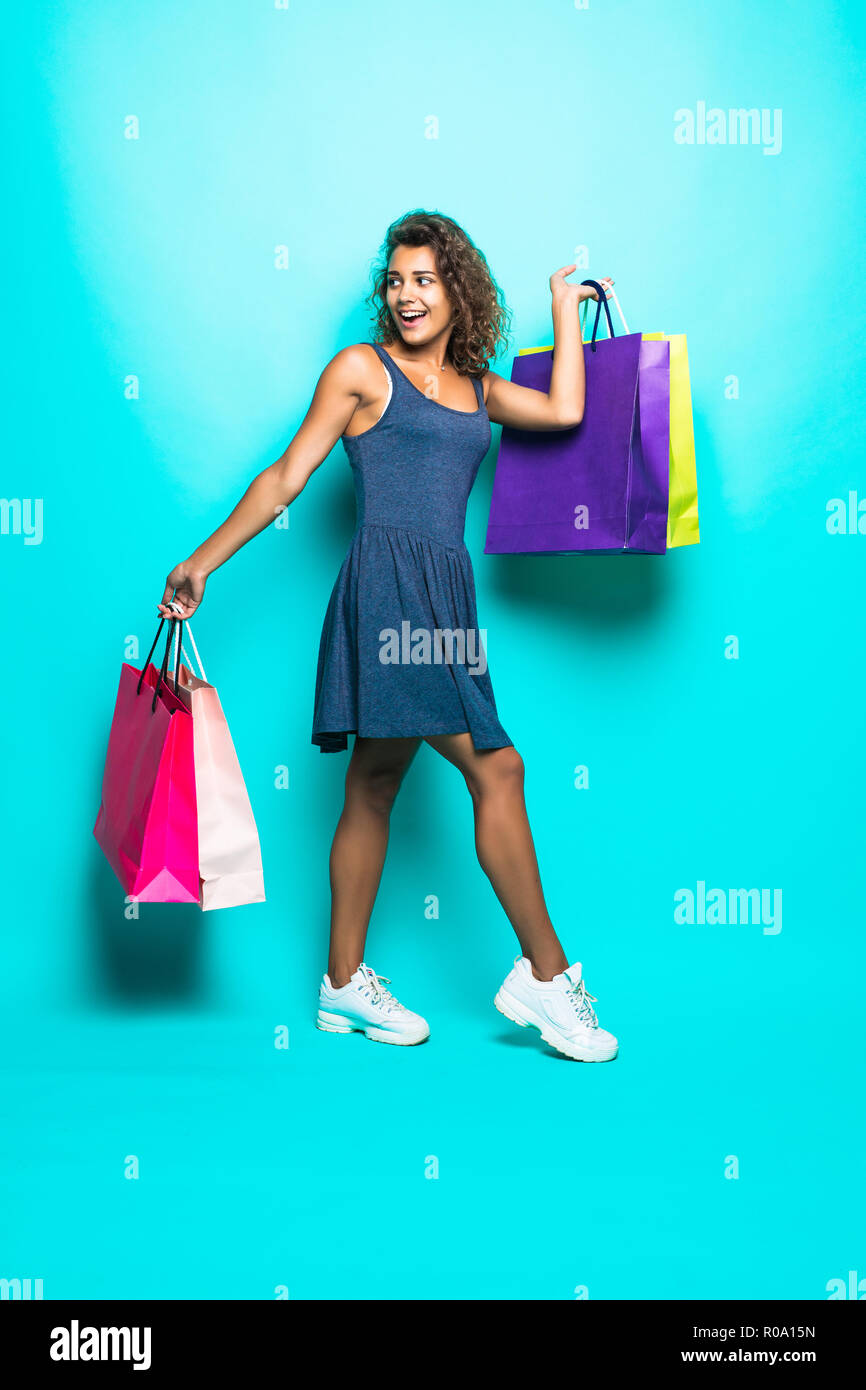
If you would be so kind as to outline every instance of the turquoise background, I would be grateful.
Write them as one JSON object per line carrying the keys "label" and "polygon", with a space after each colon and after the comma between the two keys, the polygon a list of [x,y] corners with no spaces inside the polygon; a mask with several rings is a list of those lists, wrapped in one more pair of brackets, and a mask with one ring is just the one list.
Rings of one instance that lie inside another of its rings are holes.
{"label": "turquoise background", "polygon": [[[44,499],[42,544],[2,534],[7,672],[3,685],[4,859],[0,1277],[43,1279],[44,1297],[152,1298],[499,1298],[826,1298],[828,1280],[866,1274],[862,1195],[864,536],[827,533],[827,503],[866,487],[862,440],[863,9],[855,4],[638,3],[438,4],[431,14],[397,3],[77,2],[21,6],[9,21],[2,79],[8,206],[2,229],[12,315],[6,335],[3,496]],[[292,508],[289,531],[266,530],[212,577],[194,632],[229,719],[261,833],[268,903],[225,912],[143,904],[135,921],[91,832],[125,640],[149,647],[165,575],[224,519],[255,474],[280,455],[302,420],[321,369],[343,345],[369,337],[368,268],[390,221],[418,206],[453,215],[483,249],[515,315],[503,375],[519,347],[550,342],[549,275],[587,245],[590,275],[612,274],[631,329],[687,332],[698,456],[701,544],[660,557],[514,558],[482,556],[499,428],[471,499],[467,531],[500,716],[527,763],[527,799],[551,915],[622,1049],[613,1065],[570,1065],[500,1018],[491,1001],[517,950],[510,928],[474,856],[470,799],[457,772],[423,747],[400,796],[367,958],[433,1026],[428,1045],[407,1051],[319,1033],[312,1025],[328,935],[327,859],[347,761],[309,743],[317,645],[328,596],[354,527],[350,471],[339,445]],[[698,105],[782,109],[783,150],[674,143],[674,111]],[[782,929],[677,924],[674,893],[707,886],[782,889]],[[140,139],[123,139],[127,115],[139,116]],[[275,246],[289,246],[288,269],[274,269]]]}

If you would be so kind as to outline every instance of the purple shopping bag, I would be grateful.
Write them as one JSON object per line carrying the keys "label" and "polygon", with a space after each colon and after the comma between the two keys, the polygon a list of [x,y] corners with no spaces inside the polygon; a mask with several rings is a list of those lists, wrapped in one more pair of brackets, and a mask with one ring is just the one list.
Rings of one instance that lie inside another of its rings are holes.
{"label": "purple shopping bag", "polygon": [[[669,342],[643,341],[639,333],[616,338],[603,290],[593,281],[585,281],[596,288],[600,298],[591,341],[584,345],[586,396],[582,423],[564,430],[525,431],[502,428],[484,553],[606,553],[622,551],[665,553],[669,486]],[[516,356],[511,380],[546,393],[550,385],[553,349]],[[607,317],[610,337],[596,341],[602,306]]]}

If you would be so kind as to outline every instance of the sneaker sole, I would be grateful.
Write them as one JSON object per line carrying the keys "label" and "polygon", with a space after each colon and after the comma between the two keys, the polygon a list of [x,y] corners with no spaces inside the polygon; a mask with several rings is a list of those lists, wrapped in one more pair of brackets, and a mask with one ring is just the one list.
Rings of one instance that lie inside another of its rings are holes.
{"label": "sneaker sole", "polygon": [[316,1020],[316,1027],[323,1031],[338,1034],[363,1033],[367,1039],[392,1045],[413,1046],[425,1042],[430,1035],[429,1029],[420,1035],[412,1034],[401,1034],[369,1025],[353,1024],[344,1016],[324,1012],[320,1010]]}
{"label": "sneaker sole", "polygon": [[543,1041],[561,1055],[573,1060],[588,1062],[601,1062],[614,1060],[618,1053],[618,1047],[593,1050],[580,1048],[576,1043],[573,1050],[567,1050],[563,1039],[555,1034],[540,1021],[523,1017],[519,1014],[519,1006],[510,994],[500,989],[494,999],[495,1008],[510,1021],[523,1028],[531,1027],[538,1031]]}

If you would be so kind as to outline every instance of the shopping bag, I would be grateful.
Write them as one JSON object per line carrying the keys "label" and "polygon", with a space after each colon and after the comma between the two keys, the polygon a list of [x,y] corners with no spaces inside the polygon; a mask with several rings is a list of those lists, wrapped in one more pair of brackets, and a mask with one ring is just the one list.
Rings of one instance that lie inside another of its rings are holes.
{"label": "shopping bag", "polygon": [[103,773],[101,802],[93,832],[127,895],[142,902],[199,902],[199,881],[196,802],[192,717],[167,686],[167,666],[174,619],[169,627],[162,665],[158,671],[150,662],[164,621],[163,617],[141,672],[129,663],[122,665]]}
{"label": "shopping bag", "polygon": [[[643,343],[640,333],[616,338],[605,293],[596,281],[584,281],[596,288],[599,298],[592,338],[584,346],[586,402],[582,423],[568,430],[526,431],[502,428],[484,553],[609,553],[617,550],[664,554],[666,547],[669,475],[669,346],[664,342]],[[551,380],[553,348],[519,353],[512,366],[512,381],[547,392]],[[609,338],[596,340],[602,308],[607,319]]]}
{"label": "shopping bag", "polygon": [[[669,425],[669,499],[666,541],[668,548],[700,543],[695,448],[690,381],[686,334],[643,333],[642,341],[666,341],[670,344],[669,377],[670,406]],[[615,291],[610,291],[626,335],[629,331]],[[521,349],[521,354],[550,351],[550,347]],[[584,315],[589,301],[584,301],[581,307]]]}
{"label": "shopping bag", "polygon": [[[187,664],[178,661],[181,651],[176,648],[174,664],[177,681],[175,692],[191,715],[193,731],[201,908],[205,911],[265,901],[262,858],[258,832],[238,759],[216,688],[208,683],[189,622],[183,622],[201,674],[197,677],[185,648],[181,648]],[[177,645],[182,641],[178,630],[174,640]]]}

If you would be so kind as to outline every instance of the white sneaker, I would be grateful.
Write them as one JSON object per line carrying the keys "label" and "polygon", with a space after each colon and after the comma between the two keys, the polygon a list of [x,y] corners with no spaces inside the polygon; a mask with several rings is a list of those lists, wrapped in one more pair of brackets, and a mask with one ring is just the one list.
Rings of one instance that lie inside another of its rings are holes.
{"label": "white sneaker", "polygon": [[399,1045],[415,1045],[427,1039],[430,1031],[426,1019],[406,1009],[384,986],[389,980],[378,975],[363,962],[347,984],[336,990],[325,973],[319,992],[319,1007],[316,1023],[318,1028],[334,1033],[364,1032],[368,1039]]}
{"label": "white sneaker", "polygon": [[612,1034],[600,1028],[590,1001],[596,999],[586,991],[580,962],[569,967],[550,981],[539,981],[534,976],[528,959],[520,956],[495,997],[495,1007],[505,1016],[522,1027],[536,1027],[544,1041],[563,1055],[581,1061],[608,1061],[617,1057],[618,1041]]}

